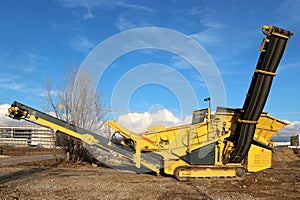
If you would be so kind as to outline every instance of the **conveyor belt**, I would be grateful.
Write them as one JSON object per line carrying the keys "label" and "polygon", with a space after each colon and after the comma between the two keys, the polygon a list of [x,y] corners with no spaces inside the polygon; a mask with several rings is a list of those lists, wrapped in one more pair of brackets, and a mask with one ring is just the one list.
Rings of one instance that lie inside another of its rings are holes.
{"label": "conveyor belt", "polygon": [[[20,103],[15,101],[11,106],[9,110],[9,117],[20,120],[21,119],[26,119],[31,122],[40,124],[60,131],[81,140],[89,145],[96,147],[108,152],[114,152],[122,156],[131,160],[135,160],[135,150],[131,149],[112,143],[106,138],[102,136],[83,129],[40,111]],[[151,170],[159,171],[161,167],[161,158],[157,155],[151,155],[154,153],[141,153],[141,164],[151,168]],[[93,142],[89,144],[83,138],[87,135],[88,137],[92,137]]]}
{"label": "conveyor belt", "polygon": [[264,40],[261,48],[261,52],[257,66],[252,79],[243,107],[240,117],[239,123],[235,131],[234,136],[234,142],[235,148],[228,162],[234,163],[238,163],[242,161],[247,154],[250,148],[256,128],[256,124],[262,112],[266,102],[271,86],[274,76],[289,39],[292,34],[292,32],[279,28],[272,26],[264,26],[263,31],[267,36]]}

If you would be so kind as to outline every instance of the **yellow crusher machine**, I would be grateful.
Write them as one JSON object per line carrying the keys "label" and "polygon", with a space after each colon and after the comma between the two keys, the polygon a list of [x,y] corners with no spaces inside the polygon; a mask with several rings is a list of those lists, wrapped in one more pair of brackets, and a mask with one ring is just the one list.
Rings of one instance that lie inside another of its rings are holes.
{"label": "yellow crusher machine", "polygon": [[260,50],[260,55],[243,107],[239,109],[217,107],[216,112],[212,114],[210,108],[194,111],[192,124],[167,128],[163,126],[149,127],[147,132],[137,134],[120,125],[115,121],[107,121],[108,132],[113,133],[109,139],[100,134],[92,133],[20,103],[14,101],[8,111],[8,116],[18,120],[23,119],[46,126],[81,140],[89,146],[99,148],[130,160],[137,168],[146,168],[154,172],[173,176],[179,180],[183,180],[194,177],[241,177],[248,172],[255,172],[266,169],[271,166],[273,143],[270,139],[274,134],[288,124],[263,112],[264,108],[276,70],[289,40],[293,32],[272,26],[263,26],[262,30],[266,36],[263,40]]}

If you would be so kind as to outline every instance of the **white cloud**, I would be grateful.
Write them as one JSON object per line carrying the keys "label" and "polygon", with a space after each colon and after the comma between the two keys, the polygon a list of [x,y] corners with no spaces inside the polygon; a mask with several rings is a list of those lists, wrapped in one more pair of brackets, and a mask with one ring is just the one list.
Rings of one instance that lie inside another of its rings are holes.
{"label": "white cloud", "polygon": [[203,14],[204,11],[202,7],[194,7],[196,8],[192,8],[188,14],[191,15],[196,15]]}
{"label": "white cloud", "polygon": [[[42,88],[35,88],[43,86],[41,84],[37,84],[33,81],[27,81],[28,77],[30,79],[33,74],[38,74],[40,75],[35,75],[35,79],[42,79],[46,72],[48,67],[48,63],[49,59],[40,54],[35,51],[19,50],[20,51],[13,52],[11,56],[6,57],[2,62],[0,59],[0,68],[4,68],[0,74],[0,90],[3,89],[2,93],[10,92],[15,91],[18,93],[27,93],[32,96],[36,95],[37,96],[44,96],[43,93],[44,93]],[[5,90],[11,90],[9,91],[3,91]]]}
{"label": "white cloud", "polygon": [[48,60],[46,57],[45,57],[39,54],[28,51],[22,51],[23,57],[27,60],[27,64],[22,63],[23,66],[22,67],[23,71],[30,73],[34,71],[40,67],[43,64],[49,61]]}
{"label": "white cloud", "polygon": [[300,62],[296,62],[292,63],[288,63],[281,66],[280,67],[279,69],[278,67],[278,71],[283,71],[293,69],[298,69],[300,66]]}
{"label": "white cloud", "polygon": [[[25,94],[26,93],[37,96],[41,97],[45,97],[45,89],[31,88],[27,88],[22,90]],[[52,91],[50,92],[54,94],[54,91]]]}
{"label": "white cloud", "polygon": [[114,9],[118,7],[122,7],[124,8],[137,10],[149,12],[153,12],[153,9],[152,9],[148,7],[136,4],[130,3],[126,1],[122,0],[113,0],[115,1],[107,0],[61,0],[60,2],[63,7],[72,9],[77,8],[85,8],[87,12],[86,12],[82,18],[84,20],[90,19],[94,19],[94,15],[91,11],[92,7],[94,9],[99,8]]}
{"label": "white cloud", "polygon": [[62,0],[60,1],[63,7],[67,8],[71,8],[86,7],[87,5],[91,8],[103,7],[113,9],[117,7],[121,7],[134,9],[144,11],[152,12],[154,10],[148,7],[136,4],[130,3],[126,1],[122,0],[117,0],[113,1],[109,0],[68,0]]}
{"label": "white cloud", "polygon": [[11,90],[19,90],[23,88],[24,88],[25,84],[20,83],[8,82],[0,82],[0,88]]}
{"label": "white cloud", "polygon": [[189,14],[192,15],[199,15],[200,19],[200,24],[203,28],[200,31],[190,35],[190,37],[201,43],[203,43],[213,45],[220,42],[221,41],[220,32],[221,32],[226,28],[224,24],[225,23],[220,23],[220,19],[218,19],[218,13],[215,12],[215,9],[212,9],[213,4],[210,3],[203,7],[194,8],[190,10]]}
{"label": "white cloud", "polygon": [[188,116],[186,116],[182,122],[183,125],[187,124],[191,124],[192,122],[192,117],[194,116],[190,115]]}
{"label": "white cloud", "polygon": [[123,115],[120,116],[117,121],[123,126],[134,132],[142,132],[147,130],[150,125],[154,126],[163,124],[167,127],[170,127],[185,124],[190,124],[192,120],[192,116],[188,116],[183,120],[180,119],[173,114],[173,113],[166,109],[163,109],[159,110],[154,113],[144,112],[146,113],[130,113]]}
{"label": "white cloud", "polygon": [[119,16],[115,23],[115,26],[119,29],[117,30],[124,31],[129,30],[142,27],[151,27],[155,26],[155,23],[151,22],[152,21],[145,20],[142,18],[136,17],[132,17],[132,13],[128,12],[130,13],[124,13]]}
{"label": "white cloud", "polygon": [[9,104],[4,104],[0,105],[0,114],[3,115],[7,113],[8,109],[10,106]]}
{"label": "white cloud", "polygon": [[186,60],[180,59],[176,56],[173,56],[172,59],[173,63],[172,66],[178,69],[190,69],[193,67],[185,61]]}
{"label": "white cloud", "polygon": [[132,22],[126,19],[125,17],[121,16],[117,19],[117,22],[115,24],[117,28],[121,31],[124,31],[136,28],[138,28],[138,26]]}
{"label": "white cloud", "polygon": [[86,3],[87,12],[83,17],[84,20],[90,19],[94,19],[94,15],[92,14],[91,9],[88,3]]}
{"label": "white cloud", "polygon": [[[12,51],[12,52],[8,54],[3,56],[5,58],[1,59],[0,57],[0,66],[4,68],[10,69],[12,71],[14,70],[20,72],[28,73],[28,74],[33,72],[40,71],[43,67],[47,66],[49,59],[45,57],[38,53],[26,50],[21,50],[17,51]],[[19,79],[18,74],[20,73],[12,73],[5,79],[12,78]],[[1,80],[3,76],[1,73]]]}
{"label": "white cloud", "polygon": [[274,137],[288,137],[298,135],[300,134],[300,121],[294,121],[289,123],[291,124],[285,127],[277,133]]}
{"label": "white cloud", "polygon": [[220,30],[224,29],[224,25],[220,24],[215,21],[211,21],[207,19],[206,20],[202,19],[201,22],[202,26],[206,27],[205,28],[205,29],[197,33],[191,34],[190,37],[201,43],[211,44],[215,44],[219,42],[220,42],[221,38],[219,34]]}
{"label": "white cloud", "polygon": [[207,30],[201,31],[197,33],[193,34],[190,35],[190,37],[197,41],[201,43],[205,43],[209,44],[214,43],[219,41],[219,38],[216,36],[215,35],[212,30],[208,29]]}
{"label": "white cloud", "polygon": [[0,88],[11,90],[19,90],[25,87],[25,84],[23,83],[18,83],[18,78],[14,73],[13,75],[5,73],[1,73],[0,76]]}
{"label": "white cloud", "polygon": [[70,47],[74,49],[83,53],[85,53],[89,51],[92,47],[94,47],[95,44],[94,43],[90,41],[88,37],[82,34],[78,34],[74,36],[70,39],[69,43]]}
{"label": "white cloud", "polygon": [[13,74],[3,73],[1,74],[0,75],[0,89],[15,90],[20,91],[25,93],[29,93],[29,94],[38,96],[43,97],[45,96],[44,91],[45,93],[44,89],[38,88],[33,88],[24,83],[19,83],[18,79],[19,80],[20,79],[17,75]]}
{"label": "white cloud", "polygon": [[[186,60],[181,59],[176,56],[173,56],[171,61],[173,62],[172,65],[174,67],[177,69],[182,70],[190,70],[194,68],[194,66],[193,66],[185,61]],[[192,83],[194,84],[193,85],[198,87],[198,86],[207,88],[207,86],[205,82],[199,73],[195,71],[188,71],[190,72],[185,71],[188,73],[189,81],[196,81]],[[207,64],[206,66],[208,66]],[[196,82],[196,86],[195,84]],[[204,65],[205,67],[205,64]]]}
{"label": "white cloud", "polygon": [[87,12],[89,13],[86,13],[83,17],[84,20],[91,19],[95,18],[94,17],[94,16],[91,12]]}

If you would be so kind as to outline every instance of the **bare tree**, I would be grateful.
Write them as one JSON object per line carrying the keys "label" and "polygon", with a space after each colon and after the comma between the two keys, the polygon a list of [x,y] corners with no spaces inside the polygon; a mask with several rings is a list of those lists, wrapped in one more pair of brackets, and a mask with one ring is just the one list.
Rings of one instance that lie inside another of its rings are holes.
{"label": "bare tree", "polygon": [[[52,90],[52,84],[49,79],[46,85],[45,94],[47,99],[49,111],[55,112],[56,117],[81,128],[94,132],[99,131],[102,125],[102,122],[107,112],[103,102],[103,97],[102,93],[96,90],[96,86],[92,85],[92,81],[89,73],[83,73],[77,74],[77,70],[73,67],[67,71],[63,81],[58,86],[56,90]],[[91,157],[83,146],[81,142],[65,135],[60,135],[63,133],[57,133],[57,145],[61,146],[67,153],[67,159],[73,161],[90,161]]]}

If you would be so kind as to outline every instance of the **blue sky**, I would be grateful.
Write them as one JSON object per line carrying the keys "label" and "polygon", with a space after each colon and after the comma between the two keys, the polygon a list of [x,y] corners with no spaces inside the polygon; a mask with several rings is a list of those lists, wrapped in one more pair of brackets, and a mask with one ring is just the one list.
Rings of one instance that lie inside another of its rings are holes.
{"label": "blue sky", "polygon": [[[294,35],[290,41],[287,49],[278,69],[265,109],[269,113],[279,118],[294,121],[300,121],[300,94],[299,90],[300,80],[300,62],[299,58],[300,30],[300,2],[288,0],[284,1],[251,1],[240,3],[240,1],[195,1],[189,0],[139,1],[73,0],[49,0],[45,1],[35,0],[20,1],[16,0],[2,0],[0,8],[0,22],[1,26],[0,39],[0,104],[9,104],[16,100],[37,108],[44,104],[43,92],[47,79],[52,79],[55,85],[62,79],[66,68],[74,66],[79,67],[92,50],[100,43],[120,32],[143,27],[159,27],[177,31],[195,40],[204,48],[215,63],[222,77],[226,93],[226,105],[220,106],[242,107],[259,54],[259,49],[263,36],[261,29],[263,24],[281,27],[293,31]],[[136,89],[128,99],[123,100],[129,105],[125,109],[140,112],[146,112],[164,108],[170,111],[176,116],[184,118],[196,109],[206,107],[208,103],[201,101],[210,95],[203,78],[187,63],[172,53],[156,49],[148,49],[129,53],[114,61],[106,70],[98,86],[103,92],[105,100],[109,105],[117,82],[129,71],[137,66],[153,63],[157,63],[171,67],[183,77],[188,80],[199,102],[198,107],[193,104],[185,112],[180,112],[180,100],[177,95],[172,89],[151,82]],[[158,71],[158,76],[164,73]],[[166,80],[169,75],[163,75]],[[186,99],[192,98],[186,94]],[[117,108],[122,109],[121,103]]]}

